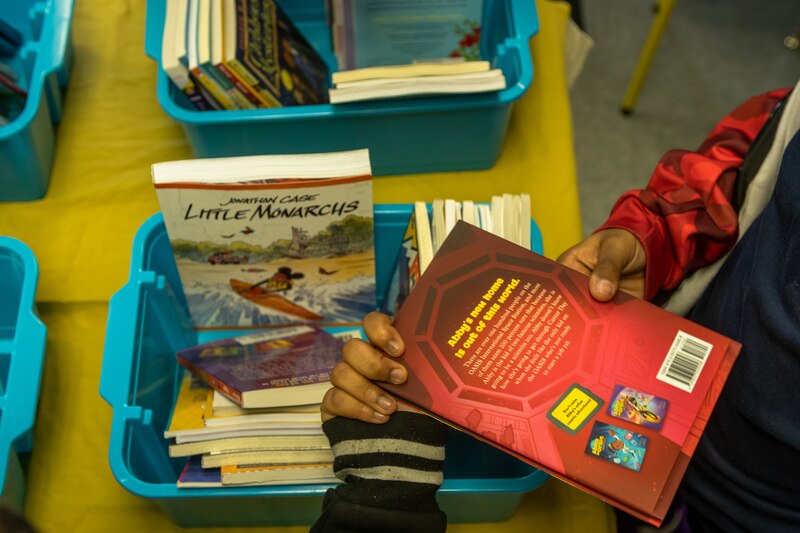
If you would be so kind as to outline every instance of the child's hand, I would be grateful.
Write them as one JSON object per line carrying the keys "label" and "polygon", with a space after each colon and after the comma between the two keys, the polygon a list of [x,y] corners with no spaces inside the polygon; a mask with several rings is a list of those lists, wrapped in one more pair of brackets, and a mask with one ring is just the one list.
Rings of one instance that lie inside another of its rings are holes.
{"label": "child's hand", "polygon": [[623,229],[609,229],[595,233],[580,243],[572,247],[558,257],[558,262],[590,276],[590,291],[595,300],[606,301],[612,299],[619,289],[642,299],[645,293],[645,274],[646,256],[643,246],[635,235]]}
{"label": "child's hand", "polygon": [[323,422],[335,416],[342,416],[374,423],[382,423],[388,421],[388,416],[398,409],[397,401],[371,381],[383,381],[397,384],[405,382],[407,375],[403,366],[393,361],[389,356],[397,357],[404,352],[404,343],[396,329],[391,326],[391,319],[382,313],[372,312],[365,317],[363,324],[369,343],[359,339],[351,339],[345,345],[343,351],[343,359],[331,372],[331,382],[333,386],[326,394],[321,405]]}

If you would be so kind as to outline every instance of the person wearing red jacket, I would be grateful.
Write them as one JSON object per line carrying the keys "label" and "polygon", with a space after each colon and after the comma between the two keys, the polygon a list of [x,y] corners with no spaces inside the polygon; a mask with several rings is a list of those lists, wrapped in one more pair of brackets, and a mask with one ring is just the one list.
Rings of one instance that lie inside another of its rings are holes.
{"label": "person wearing red jacket", "polygon": [[[695,533],[711,531],[800,531],[800,403],[796,392],[800,387],[800,126],[800,91],[782,88],[749,99],[718,123],[697,151],[671,150],[660,160],[646,188],[623,194],[608,219],[594,234],[560,255],[559,262],[590,275],[590,291],[597,300],[608,301],[620,290],[643,297],[741,342],[743,346],[681,485],[679,499],[687,517],[681,527]],[[326,495],[323,511],[312,532],[383,530],[389,516],[396,531],[416,531],[413,525],[427,523],[426,531],[443,531],[447,524],[435,503],[435,490],[442,479],[435,475],[444,457],[430,455],[431,449],[444,450],[444,433],[422,414],[396,413],[399,404],[372,381],[404,382],[406,370],[391,358],[403,354],[404,344],[388,317],[374,312],[363,320],[368,341],[349,340],[322,405],[324,428],[334,444],[335,472],[346,482]],[[393,507],[388,498],[362,496],[400,492],[405,505]],[[405,436],[424,447],[404,447]],[[358,518],[365,509],[370,511],[367,521]],[[395,447],[389,452],[383,438]]]}

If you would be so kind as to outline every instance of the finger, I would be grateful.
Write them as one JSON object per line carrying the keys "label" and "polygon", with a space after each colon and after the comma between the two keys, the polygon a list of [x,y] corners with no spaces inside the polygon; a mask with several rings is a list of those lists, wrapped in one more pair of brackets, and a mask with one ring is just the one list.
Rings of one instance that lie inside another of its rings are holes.
{"label": "finger", "polygon": [[600,238],[596,235],[593,235],[580,243],[571,247],[557,258],[558,262],[586,275],[591,275],[596,264]]}
{"label": "finger", "polygon": [[407,377],[405,367],[389,358],[371,345],[360,339],[351,339],[344,345],[342,353],[342,360],[352,367],[357,373],[368,380],[381,381],[397,384],[404,383]]}
{"label": "finger", "polygon": [[335,387],[328,390],[323,399],[321,407],[321,417],[324,422],[336,416],[341,416],[360,420],[372,423],[384,423],[389,419],[388,415],[379,412],[364,404],[340,389]]}
{"label": "finger", "polygon": [[[347,362],[339,362],[332,371],[330,380],[332,385],[361,404],[373,411],[387,415],[395,411],[397,406],[396,400],[376,385],[355,370]],[[351,413],[338,413],[336,409],[332,407],[328,410],[334,414],[341,414],[349,417]]]}
{"label": "finger", "polygon": [[404,350],[404,343],[398,332],[391,324],[391,318],[383,313],[377,312],[372,312],[367,314],[363,321],[363,326],[368,339],[370,343],[376,346],[388,354],[395,357],[401,355]]}
{"label": "finger", "polygon": [[590,291],[593,297],[600,301],[607,301],[614,297],[619,287],[621,272],[630,259],[631,251],[629,247],[630,243],[617,234],[611,234],[601,240],[598,251],[597,262],[591,275],[590,286]]}

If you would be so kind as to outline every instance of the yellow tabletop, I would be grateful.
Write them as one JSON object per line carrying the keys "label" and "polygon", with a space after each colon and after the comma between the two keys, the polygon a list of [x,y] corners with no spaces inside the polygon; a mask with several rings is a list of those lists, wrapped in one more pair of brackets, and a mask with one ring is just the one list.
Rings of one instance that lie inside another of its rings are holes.
{"label": "yellow tabletop", "polygon": [[[145,0],[77,0],[72,27],[75,56],[60,126],[50,188],[44,200],[20,203],[0,203],[0,233],[18,238],[31,247],[39,263],[38,310],[48,329],[45,369],[33,451],[28,468],[25,514],[42,533],[69,531],[179,531],[152,501],[127,493],[114,478],[106,461],[112,411],[98,394],[109,297],[127,281],[133,236],[143,221],[159,209],[148,171],[151,163],[193,157],[181,127],[163,112],[155,96],[156,64],[144,55]],[[553,258],[581,237],[569,104],[564,67],[565,28],[569,13],[566,3],[538,0],[540,31],[531,43],[536,73],[530,90],[515,103],[502,154],[494,168],[484,171],[456,172],[375,178],[375,201],[393,203],[446,197],[487,201],[492,194],[530,192],[533,214],[543,234],[545,254]],[[526,496],[514,517],[501,525],[457,524],[450,531],[612,531],[614,518],[606,505],[559,481],[553,480]],[[305,531],[308,527],[266,528],[270,531]]]}

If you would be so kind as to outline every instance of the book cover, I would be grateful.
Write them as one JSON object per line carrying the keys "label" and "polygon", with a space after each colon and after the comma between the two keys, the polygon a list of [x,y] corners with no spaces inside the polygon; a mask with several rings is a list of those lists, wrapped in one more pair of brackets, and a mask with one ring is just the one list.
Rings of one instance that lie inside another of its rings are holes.
{"label": "book cover", "polygon": [[431,241],[430,224],[427,205],[423,202],[416,202],[409,219],[400,247],[396,256],[387,290],[382,303],[381,311],[393,316],[415,285],[433,255]]}
{"label": "book cover", "polygon": [[221,487],[222,485],[220,468],[204,468],[201,463],[201,456],[193,456],[188,459],[176,483],[177,487],[182,488],[198,488]]}
{"label": "book cover", "polygon": [[343,8],[345,20],[341,22],[347,28],[351,52],[344,55],[347,63],[340,66],[340,70],[366,67],[412,63],[416,60],[461,57],[477,60],[480,56],[480,43],[483,0],[456,0],[445,2],[410,3],[400,0],[338,0],[345,4]]}
{"label": "book cover", "polygon": [[329,386],[330,372],[340,359],[343,344],[341,340],[321,329],[309,326],[294,326],[208,342],[181,350],[177,354],[177,361],[195,375],[242,407],[270,407],[300,405],[320,403]]}
{"label": "book cover", "polygon": [[292,21],[274,0],[236,0],[236,49],[226,57],[225,62],[232,72],[246,82],[268,107],[277,107],[328,103],[327,93],[329,72],[326,63]]}
{"label": "book cover", "polygon": [[[588,295],[588,277],[467,223],[458,222],[393,321],[406,342],[406,353],[398,360],[409,369],[409,381],[401,386],[379,383],[398,397],[487,442],[638,517],[657,525],[662,522],[740,348],[738,343],[647,302],[619,292],[612,302],[600,303]],[[641,394],[639,408],[645,398],[667,401],[651,413],[661,415],[660,427],[626,420],[607,411],[620,397],[619,384]]]}
{"label": "book cover", "polygon": [[289,156],[252,156],[170,162],[153,165],[153,179],[191,318],[196,328],[245,328],[312,323],[320,325],[360,324],[363,315],[376,308],[375,287],[374,227],[371,176],[367,151]]}

